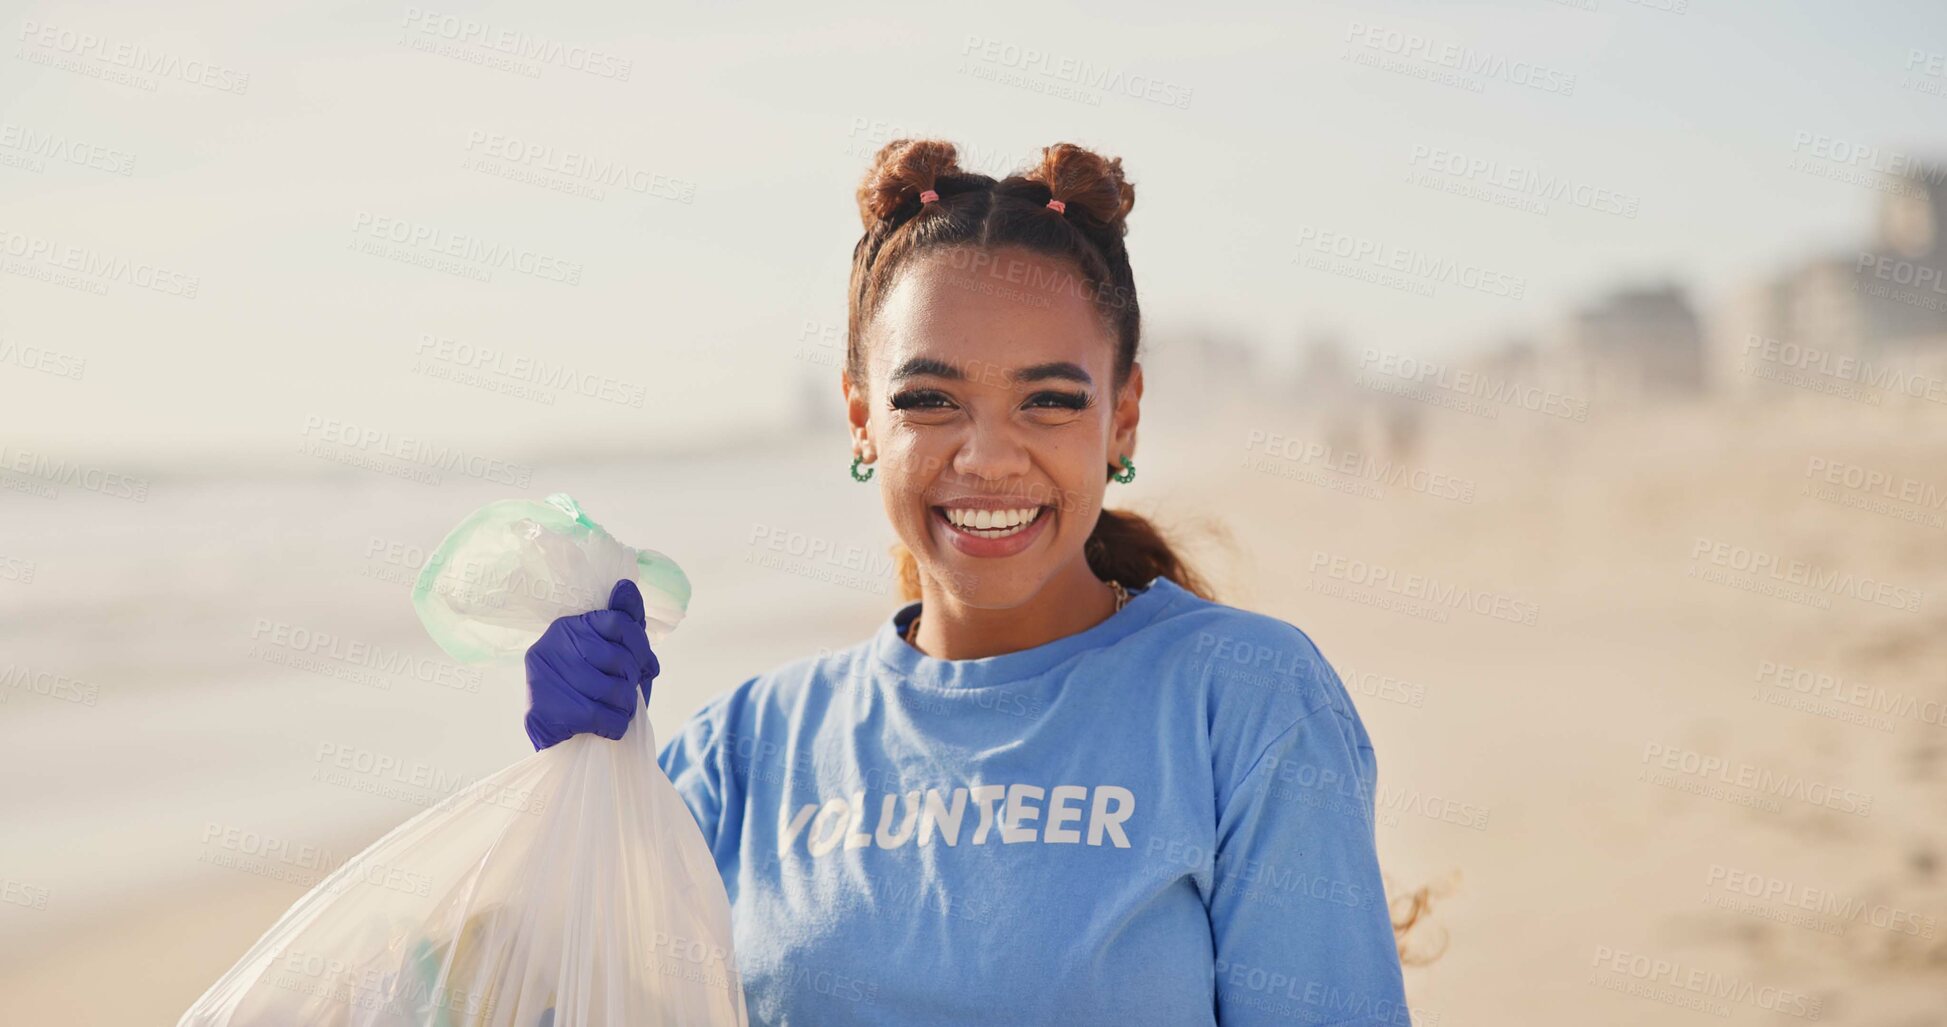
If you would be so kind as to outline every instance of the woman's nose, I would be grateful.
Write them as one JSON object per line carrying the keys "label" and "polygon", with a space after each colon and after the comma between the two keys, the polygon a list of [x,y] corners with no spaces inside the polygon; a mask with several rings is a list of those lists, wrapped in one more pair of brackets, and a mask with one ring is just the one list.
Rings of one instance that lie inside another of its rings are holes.
{"label": "woman's nose", "polygon": [[1006,481],[1022,477],[1031,467],[1031,460],[1027,449],[1009,425],[977,425],[971,429],[953,459],[952,468],[957,474],[990,481]]}

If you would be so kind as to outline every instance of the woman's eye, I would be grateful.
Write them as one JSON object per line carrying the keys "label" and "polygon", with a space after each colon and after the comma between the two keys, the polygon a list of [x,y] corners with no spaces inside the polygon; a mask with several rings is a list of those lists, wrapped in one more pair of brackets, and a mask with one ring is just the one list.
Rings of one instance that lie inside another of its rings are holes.
{"label": "woman's eye", "polygon": [[937,391],[927,390],[909,390],[895,395],[890,399],[890,405],[895,409],[938,409],[945,405],[946,397]]}
{"label": "woman's eye", "polygon": [[1088,406],[1089,399],[1085,394],[1061,392],[1041,392],[1031,398],[1028,405],[1045,409],[1058,409],[1081,410]]}
{"label": "woman's eye", "polygon": [[[899,410],[944,410],[953,407],[950,398],[936,390],[909,390],[894,395],[889,401],[891,408]],[[1090,400],[1086,394],[1055,391],[1045,391],[1031,396],[1024,406],[1031,409],[1044,409],[1081,411],[1088,407]]]}

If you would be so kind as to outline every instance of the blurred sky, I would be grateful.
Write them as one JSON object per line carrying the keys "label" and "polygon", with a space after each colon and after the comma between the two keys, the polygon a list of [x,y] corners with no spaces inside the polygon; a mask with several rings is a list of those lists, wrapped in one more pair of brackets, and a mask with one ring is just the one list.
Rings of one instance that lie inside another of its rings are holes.
{"label": "blurred sky", "polygon": [[[0,441],[19,450],[121,466],[275,458],[288,465],[309,424],[330,420],[522,457],[548,451],[692,445],[794,422],[807,376],[828,392],[834,445],[842,448],[835,369],[800,347],[843,332],[846,262],[860,229],[851,193],[871,152],[896,134],[929,133],[955,140],[982,171],[1010,170],[1050,142],[1072,140],[1121,156],[1139,194],[1129,237],[1154,344],[1185,326],[1223,326],[1285,365],[1309,330],[1425,353],[1453,352],[1548,322],[1613,285],[1675,275],[1714,295],[1823,246],[1842,246],[1866,232],[1875,193],[1787,168],[1799,131],[1925,154],[1947,122],[1947,97],[1910,87],[1909,52],[1947,52],[1947,7],[1936,3],[1690,2],[1681,13],[1627,0],[1471,2],[1123,4],[1087,12],[1038,3],[856,11],[825,4],[27,4],[8,15],[0,78],[1,157],[0,248],[70,246],[195,277],[195,298],[113,281],[103,294],[0,273],[0,347],[37,347],[84,362],[77,379],[0,361]],[[1299,268],[1294,241],[1307,225],[1473,262],[1527,279],[1522,301],[1450,289],[1431,299]],[[1640,216],[1628,220],[1560,203],[1542,217],[1403,183],[1415,147],[1450,148],[1640,197]],[[552,405],[455,383],[413,366],[425,337],[569,363],[642,395],[641,405],[556,391]],[[1571,96],[1490,78],[1478,93],[1356,63],[1347,54],[1383,52],[1347,39],[1354,22],[1574,76]],[[502,267],[482,282],[354,250],[379,217],[521,249],[580,270],[573,286]],[[670,184],[588,198],[466,167],[497,135],[665,177]],[[448,35],[451,16],[536,42],[591,47],[626,78],[530,60],[538,76],[483,65],[495,49]],[[115,65],[72,49],[81,33],[185,67],[249,75],[241,93],[163,73],[146,89],[47,62],[105,71]],[[1082,65],[1160,82],[1183,106],[1086,86],[1056,97],[1063,66]],[[22,168],[35,137],[79,143],[130,174],[53,159]]]}

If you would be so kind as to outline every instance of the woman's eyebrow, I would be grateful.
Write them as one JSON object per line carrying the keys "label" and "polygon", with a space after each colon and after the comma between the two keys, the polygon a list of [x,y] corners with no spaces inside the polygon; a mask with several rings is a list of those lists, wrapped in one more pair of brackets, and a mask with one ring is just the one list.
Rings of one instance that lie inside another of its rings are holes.
{"label": "woman's eyebrow", "polygon": [[912,377],[927,376],[939,377],[957,381],[964,380],[965,376],[956,366],[933,358],[917,357],[908,360],[897,368],[891,375],[891,381],[896,383]]}
{"label": "woman's eyebrow", "polygon": [[[1019,369],[1010,376],[1014,381],[1025,382],[1053,379],[1071,380],[1084,385],[1093,385],[1092,377],[1079,365],[1065,360],[1033,365]],[[939,377],[954,381],[965,381],[967,376],[957,366],[934,358],[915,357],[900,365],[891,376],[891,381],[896,383],[912,377],[927,376]]]}
{"label": "woman's eyebrow", "polygon": [[1018,381],[1026,382],[1048,379],[1059,379],[1073,381],[1083,385],[1092,385],[1092,378],[1083,368],[1072,362],[1060,361],[1033,365],[1023,369],[1015,376]]}

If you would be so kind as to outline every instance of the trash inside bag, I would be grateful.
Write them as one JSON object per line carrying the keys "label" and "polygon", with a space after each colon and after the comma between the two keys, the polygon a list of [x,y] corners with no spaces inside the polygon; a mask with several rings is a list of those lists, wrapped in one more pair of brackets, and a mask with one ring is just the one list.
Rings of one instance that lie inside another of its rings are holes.
{"label": "trash inside bag", "polygon": [[[715,862],[690,812],[656,763],[657,744],[639,692],[636,715],[622,740],[579,734],[466,787],[377,840],[298,900],[178,1022],[184,1027],[610,1027],[748,1025],[731,942],[730,906]],[[449,535],[420,577],[413,598],[424,624],[449,654],[479,662],[525,650],[555,617],[600,608],[615,579],[634,575],[643,592],[652,640],[665,636],[683,616],[690,595],[686,578],[667,556],[621,545],[559,493],[542,502],[490,503]]]}
{"label": "trash inside bag", "polygon": [[554,619],[604,608],[615,581],[634,577],[644,598],[649,640],[659,643],[682,618],[690,598],[689,581],[673,561],[657,551],[628,548],[586,516],[571,497],[557,492],[542,502],[511,500],[487,504],[463,521],[430,556],[413,590],[413,603],[429,633],[451,657],[466,663],[521,655]]}

